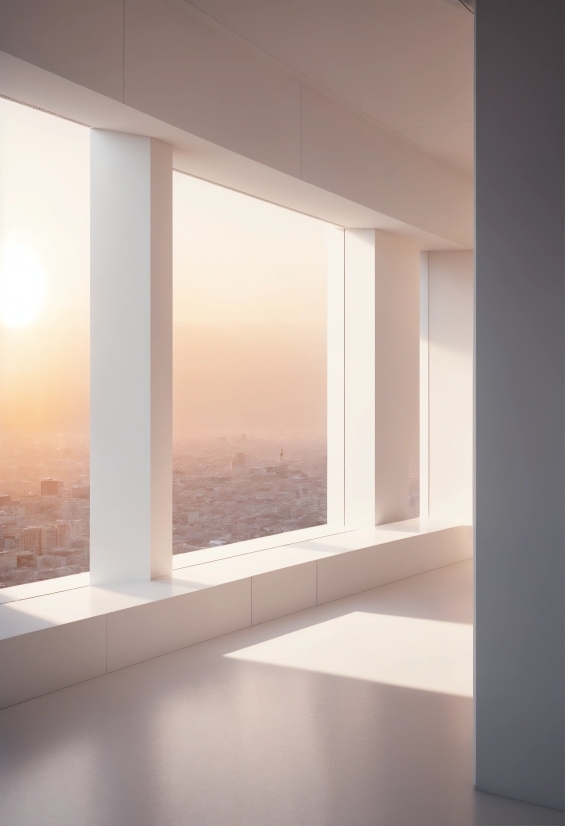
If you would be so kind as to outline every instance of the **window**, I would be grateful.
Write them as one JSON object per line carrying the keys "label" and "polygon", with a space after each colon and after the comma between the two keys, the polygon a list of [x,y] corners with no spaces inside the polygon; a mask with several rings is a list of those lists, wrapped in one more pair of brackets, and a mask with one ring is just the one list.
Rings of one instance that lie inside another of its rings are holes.
{"label": "window", "polygon": [[84,127],[0,98],[0,587],[18,584],[89,570],[89,131]]}
{"label": "window", "polygon": [[174,174],[173,320],[174,388],[173,462],[174,554],[327,524],[327,348],[326,339],[328,226],[320,221],[179,173]]}

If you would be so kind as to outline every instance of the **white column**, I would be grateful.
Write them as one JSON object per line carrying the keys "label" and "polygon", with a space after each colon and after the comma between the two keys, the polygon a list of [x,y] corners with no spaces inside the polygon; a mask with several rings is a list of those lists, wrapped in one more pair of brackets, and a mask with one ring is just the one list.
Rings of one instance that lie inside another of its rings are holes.
{"label": "white column", "polygon": [[345,353],[344,328],[344,231],[332,226],[327,229],[327,253],[328,257],[327,276],[327,360],[328,368],[327,401],[327,521],[329,525],[341,527],[345,524],[344,501],[344,479],[345,475],[344,460],[344,357]]}
{"label": "white column", "polygon": [[409,518],[409,485],[411,473],[417,473],[419,461],[419,328],[420,306],[420,251],[415,245],[401,239],[376,230],[345,230],[345,521],[348,526],[359,527],[382,524]]}
{"label": "white column", "polygon": [[474,271],[473,251],[433,251],[429,255],[429,517],[452,520],[462,524],[471,525],[473,506],[473,295]]}
{"label": "white column", "polygon": [[345,477],[345,524],[349,527],[369,527],[375,525],[375,485],[376,481],[375,466],[375,230],[345,230]]}
{"label": "white column", "polygon": [[419,481],[420,517],[429,517],[429,252],[422,252],[420,258],[420,420]]}
{"label": "white column", "polygon": [[91,146],[91,580],[94,584],[131,580],[146,580],[171,573],[172,559],[172,148],[151,138],[92,129]]}
{"label": "white column", "polygon": [[376,525],[410,518],[409,494],[410,478],[418,475],[419,461],[419,331],[420,309],[420,249],[413,244],[400,238],[376,231],[375,235],[376,311],[376,426]]}

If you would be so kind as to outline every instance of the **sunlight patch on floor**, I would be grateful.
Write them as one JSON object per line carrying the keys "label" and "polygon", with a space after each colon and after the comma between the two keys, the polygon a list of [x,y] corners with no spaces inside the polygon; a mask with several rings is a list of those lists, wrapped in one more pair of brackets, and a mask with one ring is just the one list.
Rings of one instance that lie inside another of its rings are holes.
{"label": "sunlight patch on floor", "polygon": [[352,612],[224,655],[234,659],[299,669],[409,688],[444,693],[471,698],[473,687],[473,627],[466,624],[374,613]]}

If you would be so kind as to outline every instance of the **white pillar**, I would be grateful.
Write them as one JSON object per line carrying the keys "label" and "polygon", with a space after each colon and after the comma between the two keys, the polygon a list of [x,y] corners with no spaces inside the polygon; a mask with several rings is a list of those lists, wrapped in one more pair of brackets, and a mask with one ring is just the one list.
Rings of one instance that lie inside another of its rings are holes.
{"label": "white pillar", "polygon": [[91,580],[93,584],[149,579],[170,574],[172,562],[172,148],[151,138],[92,129],[91,146]]}
{"label": "white pillar", "polygon": [[419,485],[420,517],[429,517],[429,253],[425,251],[420,254],[420,385],[420,438],[419,461]]}
{"label": "white pillar", "polygon": [[412,515],[409,504],[410,476],[418,476],[419,460],[419,381],[420,249],[413,244],[400,238],[376,231],[375,235],[376,309],[376,438],[376,525],[407,519]]}
{"label": "white pillar", "polygon": [[369,527],[375,525],[375,329],[375,230],[345,230],[345,471],[345,524],[349,527]]}
{"label": "white pillar", "polygon": [[332,226],[327,229],[327,365],[328,372],[327,391],[327,523],[340,529],[345,524],[344,501],[344,479],[345,475],[344,460],[344,357],[345,353],[344,332],[344,231]]}
{"label": "white pillar", "polygon": [[462,524],[471,525],[473,508],[473,359],[474,263],[472,250],[462,251],[430,251],[428,277],[429,297],[429,517],[452,520]]}
{"label": "white pillar", "polygon": [[410,518],[409,491],[410,474],[418,471],[419,457],[419,328],[420,306],[420,252],[416,246],[397,237],[375,230],[345,230],[345,523],[351,527],[378,525]]}

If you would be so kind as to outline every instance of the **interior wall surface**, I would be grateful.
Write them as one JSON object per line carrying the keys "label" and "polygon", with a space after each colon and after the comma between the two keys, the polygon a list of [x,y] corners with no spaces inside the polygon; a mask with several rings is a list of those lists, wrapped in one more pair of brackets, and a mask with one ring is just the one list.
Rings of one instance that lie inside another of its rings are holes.
{"label": "interior wall surface", "polygon": [[476,551],[476,782],[478,789],[559,809],[564,809],[564,759],[565,547],[564,524],[565,483],[564,462],[565,449],[564,180],[564,0],[476,0]]}
{"label": "interior wall surface", "polygon": [[[359,205],[429,234],[437,241],[468,248],[472,242],[472,183],[467,177],[432,158],[406,140],[316,91],[266,54],[262,54],[240,38],[228,36],[204,24],[190,13],[190,5],[159,0],[68,0],[4,0],[0,5],[0,50],[90,90],[184,132],[260,165]],[[46,96],[53,111],[79,119],[77,105],[68,109],[59,90]],[[187,171],[207,169],[203,147],[195,144],[187,154]],[[36,94],[18,89],[19,99],[46,106]],[[105,129],[116,129],[104,116],[86,124]],[[149,136],[171,142],[155,125]],[[230,186],[238,176],[227,170],[224,176]],[[14,85],[0,79],[0,89]],[[352,226],[383,226],[358,222]]]}
{"label": "interior wall surface", "polygon": [[419,303],[420,251],[416,245],[383,232],[366,230],[345,230],[345,348],[344,370],[345,380],[344,430],[345,478],[345,524],[349,527],[368,527],[410,518],[410,483],[418,476],[419,456]]}
{"label": "interior wall surface", "polygon": [[378,231],[375,235],[375,516],[377,525],[408,519],[411,515],[410,492],[419,475],[419,369],[420,251],[414,244]]}
{"label": "interior wall surface", "polygon": [[473,362],[474,302],[474,258],[472,250],[448,252],[438,251],[428,253],[428,367],[429,517],[451,519],[466,525],[472,524],[473,514]]}

